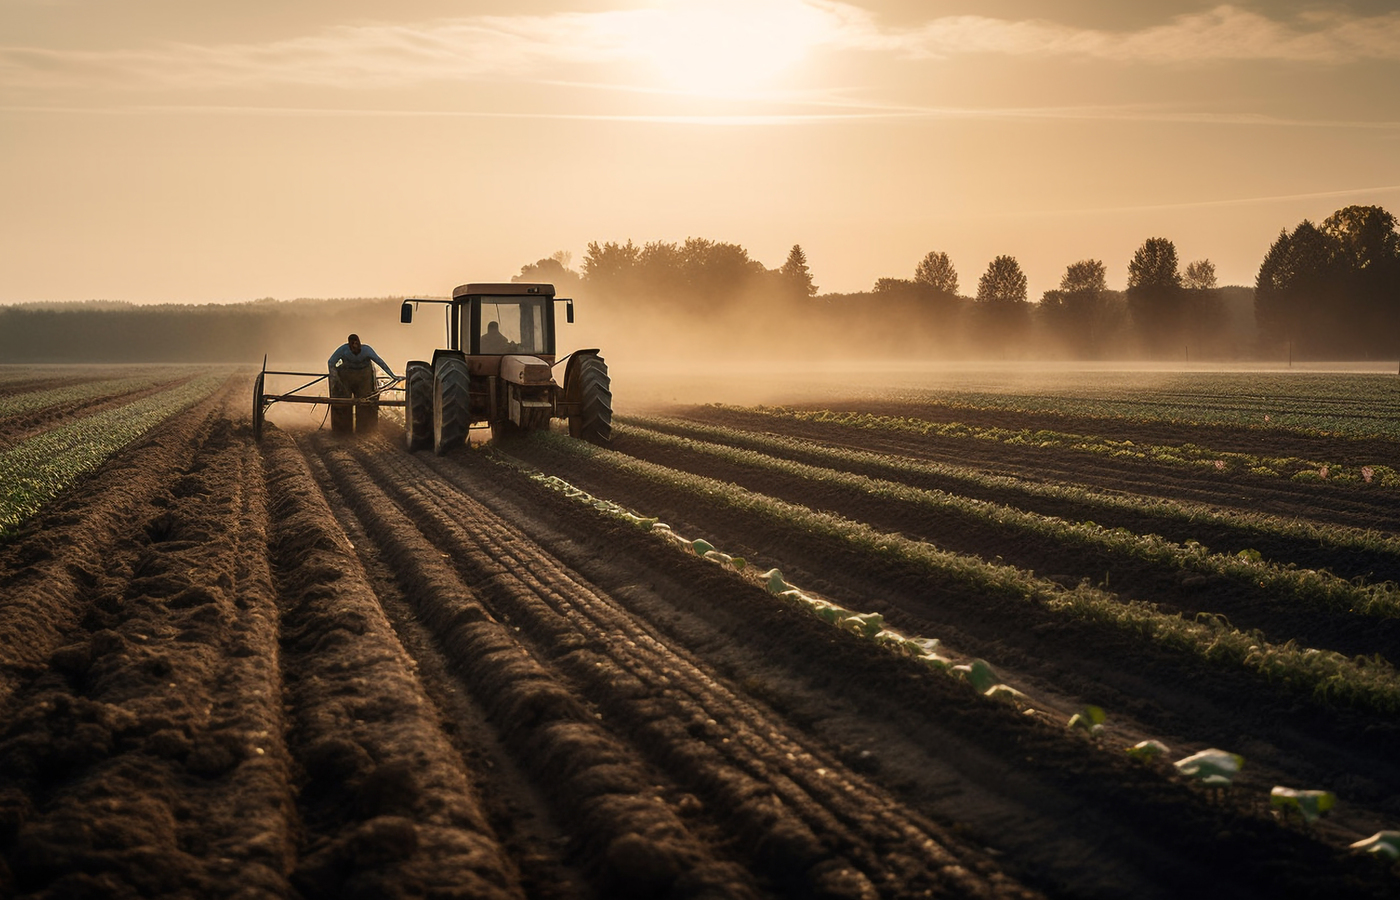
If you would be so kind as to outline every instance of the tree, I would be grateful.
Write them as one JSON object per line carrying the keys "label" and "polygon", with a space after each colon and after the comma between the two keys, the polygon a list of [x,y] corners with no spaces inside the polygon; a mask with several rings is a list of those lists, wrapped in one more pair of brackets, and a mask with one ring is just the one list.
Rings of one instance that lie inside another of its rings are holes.
{"label": "tree", "polygon": [[978,291],[973,307],[977,335],[985,349],[1005,351],[1019,348],[1029,330],[1030,305],[1027,301],[1027,279],[1014,256],[1000,255],[993,260],[979,280]]}
{"label": "tree", "polygon": [[1002,255],[996,257],[989,265],[987,271],[980,277],[976,300],[978,304],[986,307],[1011,308],[1027,302],[1027,280],[1014,256]]}
{"label": "tree", "polygon": [[1217,286],[1217,278],[1214,264],[1208,259],[1191,262],[1187,267],[1182,281],[1183,287],[1189,290],[1214,290]]}
{"label": "tree", "polygon": [[794,244],[783,266],[779,269],[779,273],[792,295],[804,298],[815,296],[818,290],[817,286],[813,282],[807,263],[806,254],[798,244]]}
{"label": "tree", "polygon": [[1046,291],[1042,297],[1039,311],[1047,331],[1052,335],[1077,358],[1093,358],[1101,355],[1103,341],[1115,324],[1106,281],[1106,269],[1103,261],[1090,259],[1077,262],[1068,266],[1058,289]]}
{"label": "tree", "polygon": [[1382,208],[1373,206],[1349,206],[1337,211],[1323,222],[1320,230],[1334,241],[1337,255],[1340,301],[1337,307],[1338,331],[1346,336],[1350,352],[1368,357],[1394,352],[1400,336],[1400,240],[1394,216]]}
{"label": "tree", "polygon": [[1154,237],[1146,240],[1136,252],[1129,265],[1127,290],[1128,306],[1135,328],[1145,348],[1152,353],[1159,353],[1182,346],[1183,315],[1181,289],[1182,282],[1178,267],[1178,258],[1174,244],[1166,238]]}
{"label": "tree", "polygon": [[613,242],[589,242],[582,265],[583,277],[586,284],[604,294],[629,293],[636,283],[637,267],[641,251],[630,239],[624,245]]}
{"label": "tree", "polygon": [[913,281],[934,291],[951,296],[956,296],[958,291],[958,276],[949,256],[943,251],[930,251],[920,262],[916,268]]}
{"label": "tree", "polygon": [[512,282],[540,282],[553,284],[562,295],[571,293],[581,282],[580,274],[568,268],[568,263],[572,256],[566,251],[559,251],[547,258],[539,260],[535,263],[522,266],[520,274],[512,278]]}
{"label": "tree", "polygon": [[1344,317],[1337,314],[1342,289],[1340,273],[1344,266],[1338,241],[1305,219],[1290,233],[1283,232],[1267,252],[1256,280],[1255,313],[1262,340],[1267,344],[1285,344],[1293,352],[1306,356],[1345,354],[1347,342],[1343,336]]}
{"label": "tree", "polygon": [[1217,290],[1217,279],[1214,265],[1208,258],[1188,264],[1182,283],[1182,325],[1189,347],[1194,347],[1199,357],[1214,344],[1223,324],[1223,305]]}

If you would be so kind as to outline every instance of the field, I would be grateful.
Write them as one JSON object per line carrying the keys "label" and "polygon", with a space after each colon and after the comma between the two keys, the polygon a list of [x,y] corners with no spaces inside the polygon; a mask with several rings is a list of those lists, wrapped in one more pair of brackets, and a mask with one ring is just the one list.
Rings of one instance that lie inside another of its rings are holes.
{"label": "field", "polygon": [[[1139,377],[1103,372],[1055,383],[1033,377],[791,392],[762,402],[621,404],[610,451],[550,434],[438,456],[408,453],[388,413],[378,435],[349,442],[305,422],[273,421],[260,444],[251,438],[249,372],[188,367],[0,369],[0,897],[598,897],[1397,897],[1400,862],[1350,845],[1400,827],[1400,386],[1394,374],[1232,373]],[[1176,764],[1211,749],[1202,768]]]}

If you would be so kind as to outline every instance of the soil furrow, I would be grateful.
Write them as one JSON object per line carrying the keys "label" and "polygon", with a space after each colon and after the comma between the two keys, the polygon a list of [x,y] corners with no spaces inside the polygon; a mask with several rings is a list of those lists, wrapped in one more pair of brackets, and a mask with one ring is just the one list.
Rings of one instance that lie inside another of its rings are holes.
{"label": "soil furrow", "polygon": [[264,519],[254,453],[223,421],[202,443],[184,472],[152,506],[162,510],[144,523],[130,549],[107,563],[116,570],[95,593],[81,626],[68,632],[49,673],[25,686],[1,747],[6,851],[16,893],[59,896],[132,892],[141,896],[287,896],[285,872],[290,862],[286,760],[280,744],[280,692],[267,654],[276,638],[270,584],[259,572],[257,533]]}
{"label": "soil furrow", "polygon": [[288,745],[298,772],[299,809],[303,829],[301,854],[291,880],[304,896],[333,898],[352,895],[386,897],[434,896],[510,898],[522,896],[514,867],[494,839],[460,760],[440,730],[437,713],[416,682],[411,661],[398,642],[348,544],[295,445],[274,430],[264,440],[272,528],[269,536],[282,620],[281,658],[288,724]]}
{"label": "soil furrow", "polygon": [[406,547],[402,532],[392,533],[381,543],[372,539],[349,502],[341,494],[319,453],[306,457],[342,528],[350,539],[383,608],[404,647],[413,658],[423,688],[441,713],[443,731],[463,760],[491,824],[506,853],[516,862],[525,896],[539,900],[572,900],[597,896],[587,876],[578,865],[576,843],[550,810],[551,791],[524,768],[501,731],[491,722],[487,710],[458,675],[460,653],[449,648],[428,623],[443,618],[442,610],[456,607],[467,588],[457,584],[454,596],[428,603],[432,589],[406,591],[403,582],[419,583],[425,569],[440,564],[435,550],[426,567],[417,562],[406,568],[415,574],[408,578],[399,564],[413,552]]}
{"label": "soil furrow", "polygon": [[[926,889],[978,893],[988,890],[967,881],[955,861],[926,829],[829,756],[818,756],[784,732],[786,728],[722,687],[691,659],[671,650],[604,597],[569,576],[566,571],[486,511],[474,509],[468,494],[407,501],[416,521],[437,523],[444,546],[473,579],[489,585],[487,593],[543,645],[566,648],[555,660],[615,719],[632,723],[639,739],[668,770],[682,773],[689,788],[724,807],[733,807],[732,827],[762,846],[788,841],[781,858],[769,860],[769,876],[781,881],[807,881],[813,889],[849,865],[833,852],[849,856],[883,894],[897,896]],[[934,880],[926,884],[893,874],[883,858],[893,855],[916,861]],[[777,803],[757,802],[771,791]]]}
{"label": "soil furrow", "polygon": [[6,602],[0,605],[0,710],[19,682],[43,671],[49,654],[56,649],[64,634],[78,625],[85,612],[85,601],[113,569],[112,560],[130,554],[134,536],[139,536],[145,523],[155,517],[164,503],[164,486],[176,480],[189,461],[192,446],[202,444],[217,425],[225,403],[236,392],[233,382],[115,456],[95,474],[69,490],[23,526],[0,549],[0,587]]}
{"label": "soil furrow", "polygon": [[[1108,896],[1121,889],[1138,896],[1173,896],[1182,892],[1220,889],[1220,879],[1241,875],[1240,892],[1246,895],[1277,876],[1279,859],[1309,858],[1307,881],[1324,868],[1350,881],[1349,863],[1327,851],[1256,819],[1254,810],[1198,804],[1181,787],[1161,781],[1161,773],[1092,752],[1066,732],[965,692],[969,689],[914,662],[889,655],[777,602],[706,561],[676,559],[673,551],[632,527],[601,520],[590,510],[545,491],[522,476],[498,472],[463,481],[455,461],[432,461],[433,468],[538,534],[552,534],[548,545],[564,553],[569,565],[596,582],[617,584],[613,596],[631,606],[651,604],[653,622],[663,623],[668,645],[684,638],[797,719],[843,748],[842,758],[875,774],[907,801],[916,797],[930,811],[948,816],[962,831],[1009,854],[1004,858],[1044,886],[1076,896]],[[1115,849],[1078,852],[1074,844],[1082,838]],[[1305,890],[1292,880],[1290,889],[1327,895],[1326,878]],[[936,777],[950,762],[960,770],[954,779],[942,782]],[[716,625],[694,631],[693,615],[716,619]],[[1273,847],[1261,859],[1256,840]],[[640,568],[623,565],[635,555]]]}
{"label": "soil furrow", "polygon": [[[481,602],[476,579],[462,581],[441,553],[417,532],[422,525],[395,512],[397,501],[351,464],[344,451],[332,449],[322,440],[319,449],[337,483],[375,540],[383,546],[418,613],[454,659],[456,669],[535,776],[555,784],[553,800],[562,818],[570,822],[603,896],[686,896],[711,892],[725,896],[744,896],[752,890],[741,870],[714,857],[676,812],[675,790],[656,785],[658,774],[642,763],[601,725],[574,691],[520,645],[518,636]],[[397,476],[383,486],[413,492],[412,478]]]}

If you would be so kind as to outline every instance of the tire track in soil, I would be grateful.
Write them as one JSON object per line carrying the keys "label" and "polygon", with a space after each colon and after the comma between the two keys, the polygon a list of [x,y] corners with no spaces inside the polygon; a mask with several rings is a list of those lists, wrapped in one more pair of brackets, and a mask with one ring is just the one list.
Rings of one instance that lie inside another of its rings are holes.
{"label": "tire track in soil", "polygon": [[[787,420],[731,408],[697,407],[671,411],[673,415],[709,424],[772,433],[839,446],[947,463],[1047,483],[1071,483],[1113,491],[1185,500],[1239,511],[1305,518],[1343,526],[1400,532],[1393,491],[1383,488],[1363,492],[1357,488],[1307,484],[1269,477],[1182,470],[1180,466],[1117,458],[1083,452],[933,435],[902,434],[891,431]],[[1259,442],[1250,453],[1289,456],[1286,442],[1293,435],[1268,437],[1280,447]],[[884,413],[918,418],[924,407],[913,405]],[[1019,429],[1018,417],[1012,416],[998,427]],[[1389,455],[1381,455],[1367,462],[1384,461]]]}
{"label": "tire track in soil", "polygon": [[140,485],[152,494],[130,511],[134,535],[107,549],[108,574],[81,596],[81,623],[64,631],[47,669],[16,691],[0,742],[0,893],[9,896],[287,896],[289,794],[280,740],[280,693],[270,648],[275,646],[276,619],[261,537],[266,520],[257,455],[206,402],[203,415],[187,414],[184,426],[166,430],[151,452],[133,451],[115,470],[131,475],[141,460],[167,462],[182,455],[186,465],[171,479],[157,466]]}
{"label": "tire track in soil", "polygon": [[[566,472],[572,484],[668,522],[685,534],[722,536],[726,551],[781,567],[792,579],[849,607],[877,611],[904,633],[939,636],[962,652],[989,660],[996,669],[1016,673],[1017,683],[1034,694],[1044,691],[1083,697],[1175,747],[1200,741],[1245,752],[1255,770],[1275,771],[1290,783],[1326,786],[1359,812],[1359,821],[1395,821],[1400,771],[1395,762],[1396,725],[1381,717],[1304,705],[1291,695],[1246,672],[1217,667],[1164,650],[1130,636],[1040,610],[1020,600],[975,593],[940,578],[851,552],[839,542],[775,525],[708,502],[701,495],[667,496],[651,483],[585,459],[553,453],[540,444],[519,443],[510,451],[546,471]],[[780,548],[778,558],[757,548]],[[871,585],[880,585],[878,597],[871,597]]]}
{"label": "tire track in soil", "polygon": [[[1391,888],[1385,879],[1334,849],[1279,825],[1247,800],[1219,805],[1203,801],[1199,793],[1121,755],[1090,750],[1058,723],[1032,722],[1015,710],[967,695],[965,686],[821,624],[705,561],[675,555],[670,547],[630,526],[611,522],[514,472],[477,469],[472,459],[429,460],[427,465],[467,496],[481,498],[512,521],[521,523],[593,582],[613,584],[611,596],[626,607],[649,609],[647,617],[665,633],[665,642],[690,646],[776,705],[800,728],[822,735],[852,767],[871,772],[904,803],[911,799],[985,844],[1000,845],[1008,863],[1063,896],[1179,896],[1183,893],[1233,891],[1237,896],[1268,895],[1284,888],[1299,896],[1330,896],[1340,883],[1359,896],[1384,896]],[[694,616],[711,622],[692,632],[676,621]],[[665,584],[661,599],[643,584]]]}
{"label": "tire track in soil", "polygon": [[928,542],[953,552],[999,561],[1030,571],[1055,574],[1041,576],[1070,589],[1082,581],[1112,584],[1114,592],[1125,599],[1142,599],[1191,618],[1199,612],[1225,616],[1236,628],[1261,631],[1265,639],[1280,645],[1292,639],[1308,647],[1334,650],[1348,656],[1381,655],[1390,660],[1400,660],[1400,619],[1365,615],[1282,596],[1250,579],[1196,572],[1171,562],[1163,563],[1005,525],[944,504],[935,511],[902,498],[878,496],[861,485],[848,485],[796,473],[719,459],[700,452],[628,439],[633,433],[623,432],[613,448],[634,458],[737,484],[747,489],[868,524],[880,530]]}
{"label": "tire track in soil", "polygon": [[[621,732],[685,791],[678,804],[713,817],[750,852],[745,860],[773,890],[831,896],[918,896],[927,890],[969,896],[1017,896],[1026,893],[1000,876],[982,855],[961,847],[919,816],[910,813],[828,755],[818,751],[787,725],[720,683],[687,653],[675,651],[608,597],[577,578],[524,535],[473,500],[471,491],[428,491],[416,486],[434,478],[421,463],[382,446],[356,455],[417,525],[454,561],[464,581],[474,585],[498,617],[520,625],[529,641],[585,696],[598,705],[607,724]],[[366,488],[358,483],[346,493],[361,494]],[[960,859],[945,844],[958,848]]]}
{"label": "tire track in soil", "polygon": [[438,714],[418,685],[413,663],[399,643],[345,535],[341,532],[300,451],[285,434],[271,428],[263,439],[269,499],[272,570],[282,616],[280,648],[289,753],[293,759],[300,824],[299,858],[289,880],[306,898],[401,897],[521,898],[518,873],[495,839],[462,763],[438,724]]}

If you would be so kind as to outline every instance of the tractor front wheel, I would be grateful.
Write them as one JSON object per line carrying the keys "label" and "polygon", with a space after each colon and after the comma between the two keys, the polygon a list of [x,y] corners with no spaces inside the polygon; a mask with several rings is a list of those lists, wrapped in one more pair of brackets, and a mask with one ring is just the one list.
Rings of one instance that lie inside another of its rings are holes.
{"label": "tractor front wheel", "polygon": [[449,356],[438,359],[434,374],[433,427],[435,453],[440,456],[463,444],[467,437],[471,423],[469,404],[469,370],[465,360],[454,356]]}
{"label": "tractor front wheel", "polygon": [[578,412],[568,417],[570,436],[603,446],[609,445],[611,438],[611,420],[612,416],[610,378],[606,364],[600,355],[588,354],[576,360],[571,368],[572,378],[566,389],[567,398],[576,403]]}
{"label": "tractor front wheel", "polygon": [[407,364],[405,378],[405,435],[407,448],[411,451],[428,448],[434,441],[434,374],[431,365],[422,361],[411,361]]}

